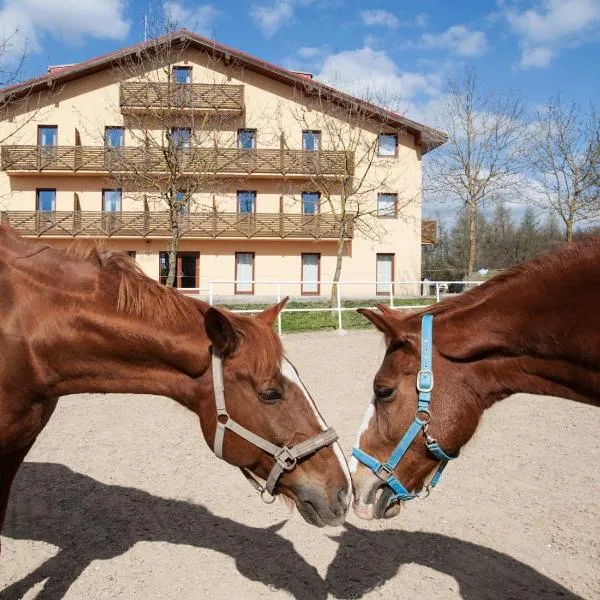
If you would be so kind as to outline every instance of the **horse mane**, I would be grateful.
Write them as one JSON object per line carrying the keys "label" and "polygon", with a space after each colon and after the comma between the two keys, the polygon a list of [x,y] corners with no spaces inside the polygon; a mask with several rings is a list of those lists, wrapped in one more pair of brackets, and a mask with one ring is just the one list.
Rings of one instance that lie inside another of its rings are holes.
{"label": "horse mane", "polygon": [[[138,316],[142,319],[152,321],[160,320],[177,327],[184,327],[194,323],[200,323],[203,313],[210,308],[206,303],[202,303],[187,297],[175,289],[166,287],[149,278],[131,257],[123,253],[105,250],[104,243],[87,240],[75,240],[63,251],[66,256],[97,265],[100,269],[116,277],[117,281],[117,311]],[[247,356],[252,371],[259,381],[267,381],[280,367],[283,354],[283,348],[280,340],[270,327],[261,320],[225,311],[235,330],[240,335],[242,346],[248,349]]]}
{"label": "horse mane", "polygon": [[158,319],[173,326],[182,327],[201,320],[201,312],[197,302],[185,296],[175,289],[164,287],[147,276],[132,258],[124,253],[106,250],[104,243],[93,240],[79,240],[75,239],[61,252],[67,257],[96,265],[102,272],[112,275],[116,280],[116,310],[123,313],[135,315],[142,319],[154,321]]}
{"label": "horse mane", "polygon": [[544,281],[562,280],[566,285],[566,280],[570,274],[574,274],[573,269],[568,268],[574,264],[591,260],[600,261],[600,237],[589,237],[564,245],[559,249],[507,269],[480,285],[457,296],[445,299],[440,302],[417,313],[421,315],[428,312],[434,314],[446,313],[452,310],[464,308],[480,302],[497,292],[506,291],[514,286],[525,286],[530,287],[543,276]]}

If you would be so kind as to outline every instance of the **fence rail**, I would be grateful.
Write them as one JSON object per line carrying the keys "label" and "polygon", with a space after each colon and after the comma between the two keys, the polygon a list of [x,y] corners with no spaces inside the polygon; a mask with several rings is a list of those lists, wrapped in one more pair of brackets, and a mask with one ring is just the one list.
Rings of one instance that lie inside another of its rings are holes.
{"label": "fence rail", "polygon": [[266,175],[299,176],[303,175],[336,176],[352,175],[354,171],[354,154],[350,152],[322,150],[318,151],[297,150],[284,148],[276,149],[254,149],[189,147],[173,148],[134,146],[113,147],[95,146],[59,146],[3,145],[0,151],[0,169],[12,173],[55,172],[80,174],[101,173],[135,173],[139,174],[164,173],[175,168],[179,174],[252,175]]}
{"label": "fence rail", "polygon": [[[420,309],[439,301],[446,296],[451,285],[462,286],[464,290],[480,285],[483,281],[397,281],[389,282],[388,294],[377,297],[377,303],[387,304],[393,309],[413,310]],[[284,308],[278,316],[277,323],[278,334],[283,334],[282,313],[336,313],[337,330],[341,335],[344,331],[342,315],[348,311],[354,311],[358,308],[375,308],[370,298],[359,306],[345,307],[344,303],[350,301],[357,301],[355,296],[344,297],[344,288],[360,286],[369,286],[373,289],[382,283],[373,281],[343,281],[337,282],[334,302],[331,306],[321,307]],[[194,293],[206,299],[210,305],[232,304],[219,298],[214,291],[216,287],[222,285],[263,285],[272,287],[274,291],[270,296],[273,301],[280,302],[287,294],[283,290],[293,285],[300,291],[305,284],[318,284],[318,286],[334,286],[335,282],[328,280],[313,281],[309,282],[300,280],[278,281],[250,280],[213,280],[208,282],[208,288],[187,289],[185,293]],[[407,297],[398,295],[398,290],[403,288],[418,290],[411,298],[421,298],[424,302],[420,304],[407,304]],[[251,308],[230,308],[231,312],[240,313],[257,313],[261,309]],[[249,294],[249,303],[256,303]],[[306,300],[306,296],[301,299]]]}
{"label": "fence rail", "polygon": [[[10,224],[17,232],[26,236],[49,237],[170,237],[170,215],[168,211],[115,212],[65,211],[1,211],[0,222]],[[257,213],[251,214],[212,212],[198,212],[180,216],[178,220],[181,236],[185,238],[206,238],[215,239],[226,238],[243,239],[264,238],[287,239],[338,239],[340,232],[340,223],[333,215],[319,214]],[[349,217],[344,223],[344,239],[353,239],[353,223]]]}

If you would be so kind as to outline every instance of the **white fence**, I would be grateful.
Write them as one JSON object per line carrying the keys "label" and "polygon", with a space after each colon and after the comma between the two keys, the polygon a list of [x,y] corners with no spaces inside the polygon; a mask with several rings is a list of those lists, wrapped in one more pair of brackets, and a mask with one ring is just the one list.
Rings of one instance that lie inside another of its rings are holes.
{"label": "white fence", "polygon": [[[449,292],[453,286],[462,287],[462,291],[481,284],[481,281],[395,281],[390,283],[343,281],[337,283],[333,306],[324,306],[293,308],[285,307],[278,317],[277,328],[280,336],[283,332],[282,313],[335,313],[337,325],[337,329],[341,334],[344,330],[342,314],[347,311],[354,311],[358,308],[374,308],[374,303],[384,303],[395,309],[418,309],[440,301],[444,296],[457,294]],[[194,295],[216,306],[227,304],[230,311],[238,313],[258,313],[262,308],[242,308],[245,304],[276,304],[287,295],[306,304],[316,303],[330,298],[330,294],[308,295],[301,295],[302,285],[318,283],[318,289],[332,289],[333,281],[306,282],[299,280],[282,281],[246,280],[242,281],[228,280],[216,280],[208,282],[208,288],[186,289],[186,293]],[[228,289],[239,284],[265,287],[273,290],[267,294],[257,297],[249,293],[229,294],[219,295],[219,288],[227,285]],[[355,304],[362,295],[357,295],[356,290],[363,286],[367,290],[359,305]],[[389,289],[384,293],[371,293],[378,286],[385,286]],[[344,289],[353,289],[353,294],[344,295]],[[348,302],[352,302],[353,306],[344,306]],[[234,308],[237,303],[240,308]]]}

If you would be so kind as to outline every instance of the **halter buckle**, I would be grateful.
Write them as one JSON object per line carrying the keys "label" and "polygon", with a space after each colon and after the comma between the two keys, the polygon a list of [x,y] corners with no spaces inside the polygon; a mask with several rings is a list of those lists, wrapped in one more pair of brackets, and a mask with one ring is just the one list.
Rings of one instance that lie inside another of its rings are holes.
{"label": "halter buckle", "polygon": [[417,375],[417,382],[416,386],[418,391],[424,393],[429,393],[432,391],[434,384],[434,378],[433,373],[431,369],[420,369]]}
{"label": "halter buckle", "polygon": [[282,446],[275,452],[274,457],[276,461],[284,471],[292,471],[296,466],[297,462],[297,458],[292,455],[290,450],[287,446]]}
{"label": "halter buckle", "polygon": [[378,478],[385,482],[387,482],[389,478],[393,476],[393,470],[390,466],[385,463],[383,463],[374,473]]}

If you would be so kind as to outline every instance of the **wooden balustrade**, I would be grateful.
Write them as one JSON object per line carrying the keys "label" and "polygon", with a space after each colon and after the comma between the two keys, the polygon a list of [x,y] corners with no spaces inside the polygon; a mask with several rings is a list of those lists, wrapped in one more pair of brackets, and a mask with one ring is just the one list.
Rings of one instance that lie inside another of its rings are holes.
{"label": "wooden balustrade", "polygon": [[146,111],[153,112],[178,111],[228,112],[239,114],[244,110],[244,90],[242,85],[218,84],[178,84],[174,82],[125,82],[120,84],[120,105],[122,113]]}
{"label": "wooden balustrade", "polygon": [[[20,235],[37,237],[170,237],[170,217],[168,211],[116,212],[65,211],[1,211],[0,216],[1,222],[10,224]],[[251,214],[211,212],[198,212],[179,216],[178,224],[183,238],[239,238],[243,239],[262,238],[295,239],[338,239],[340,232],[340,224],[332,214],[255,213]],[[344,221],[344,239],[353,239],[353,225],[351,219]]]}
{"label": "wooden balustrade", "polygon": [[193,147],[168,149],[165,157],[165,149],[158,147],[125,147],[113,148],[98,146],[40,146],[6,145],[0,149],[0,169],[12,174],[26,174],[51,172],[81,174],[108,173],[165,173],[171,165],[180,175],[199,173],[222,175],[240,175],[244,176],[261,175],[286,176],[346,176],[354,173],[354,156],[352,152],[330,151],[311,151],[287,149],[263,149],[209,148]]}

